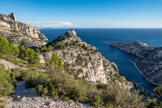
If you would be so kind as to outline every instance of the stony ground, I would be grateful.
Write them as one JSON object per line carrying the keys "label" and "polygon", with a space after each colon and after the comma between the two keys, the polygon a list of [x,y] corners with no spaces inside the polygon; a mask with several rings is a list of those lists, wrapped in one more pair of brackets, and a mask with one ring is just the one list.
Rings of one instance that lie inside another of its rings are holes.
{"label": "stony ground", "polygon": [[8,99],[6,107],[9,108],[93,108],[90,105],[84,104],[78,102],[70,101],[66,102],[59,99],[55,100],[52,99],[48,97],[42,97],[38,95],[34,92],[33,92],[31,88],[26,88],[25,86],[25,82],[23,81],[18,83],[15,89],[15,93],[12,98]]}
{"label": "stony ground", "polygon": [[5,60],[6,59],[1,59],[0,61],[0,65],[1,64],[4,66],[5,70],[11,69],[18,68],[18,66],[10,62]]}

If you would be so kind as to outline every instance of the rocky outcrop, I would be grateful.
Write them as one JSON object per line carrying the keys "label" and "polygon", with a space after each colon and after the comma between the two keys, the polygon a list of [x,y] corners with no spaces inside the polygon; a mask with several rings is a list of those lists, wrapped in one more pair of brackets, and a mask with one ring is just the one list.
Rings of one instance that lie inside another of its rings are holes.
{"label": "rocky outcrop", "polygon": [[47,46],[55,46],[55,47],[52,52],[47,52],[43,53],[44,58],[49,61],[54,51],[59,57],[63,58],[65,65],[66,66],[65,71],[71,74],[75,77],[79,77],[84,78],[89,81],[94,82],[111,83],[115,83],[120,86],[125,88],[129,88],[129,89],[133,87],[133,84],[125,79],[125,77],[120,76],[118,70],[118,68],[115,63],[111,62],[103,57],[100,52],[99,53],[95,47],[92,47],[88,44],[84,42],[79,38],[74,30],[72,30],[65,33],[65,34],[60,36],[56,39],[48,44]]}
{"label": "rocky outcrop", "polygon": [[131,61],[136,67],[143,76],[150,82],[155,85],[161,85],[162,83],[162,61],[161,63],[162,57],[162,47],[151,47],[144,43],[140,42],[110,42],[109,45],[117,47],[120,49],[133,54],[138,55],[136,56],[143,58],[139,60],[131,60]]}
{"label": "rocky outcrop", "polygon": [[11,69],[18,68],[18,66],[10,62],[5,60],[6,59],[2,59],[0,61],[0,66],[1,64],[0,68],[1,67],[4,67],[5,70]]}
{"label": "rocky outcrop", "polygon": [[39,29],[26,24],[18,21],[15,14],[13,13],[9,14],[11,15],[6,15],[0,14],[0,36],[6,37],[7,39],[15,45],[19,45],[22,44],[26,46],[41,46],[46,44],[46,42],[44,42],[48,39],[39,31]]}
{"label": "rocky outcrop", "polygon": [[43,64],[45,63],[45,61],[42,54],[39,55],[40,63]]}

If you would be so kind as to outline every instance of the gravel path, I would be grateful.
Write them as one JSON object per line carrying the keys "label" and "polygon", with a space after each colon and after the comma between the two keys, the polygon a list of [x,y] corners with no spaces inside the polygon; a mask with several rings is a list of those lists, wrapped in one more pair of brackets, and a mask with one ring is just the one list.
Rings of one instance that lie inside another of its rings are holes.
{"label": "gravel path", "polygon": [[5,106],[8,108],[92,108],[92,107],[86,104],[83,104],[78,102],[70,101],[66,102],[59,99],[58,100],[54,100],[50,98],[46,97],[42,97],[38,95],[34,92],[33,92],[31,88],[26,88],[25,86],[25,82],[23,81],[18,83],[15,89],[15,93],[12,98],[8,99],[8,104]]}

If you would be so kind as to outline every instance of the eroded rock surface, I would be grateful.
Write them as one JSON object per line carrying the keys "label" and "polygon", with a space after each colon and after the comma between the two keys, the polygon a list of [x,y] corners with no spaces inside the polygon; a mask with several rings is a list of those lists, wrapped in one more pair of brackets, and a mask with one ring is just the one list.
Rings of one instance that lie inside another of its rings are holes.
{"label": "eroded rock surface", "polygon": [[0,61],[0,65],[3,65],[1,66],[0,67],[4,67],[5,70],[11,69],[18,68],[18,66],[10,62],[5,60],[6,59],[1,59]]}
{"label": "eroded rock surface", "polygon": [[7,39],[15,45],[17,46],[23,44],[21,45],[30,46],[41,46],[46,44],[46,42],[44,42],[48,39],[39,31],[39,29],[26,24],[18,21],[15,14],[13,13],[9,14],[11,15],[6,15],[0,14],[0,36],[6,37]]}
{"label": "eroded rock surface", "polygon": [[[65,63],[66,67],[65,71],[71,74],[75,77],[79,77],[84,78],[89,81],[94,82],[109,83],[115,83],[120,86],[129,89],[133,87],[133,84],[125,79],[125,77],[120,76],[118,70],[118,68],[115,63],[111,62],[103,57],[100,52],[99,53],[95,47],[92,47],[88,44],[84,42],[78,37],[76,32],[73,30],[71,30],[60,36],[56,39],[48,44],[47,46],[54,45],[56,45],[56,48],[53,49],[53,51],[43,53],[43,55],[46,60],[46,61],[50,59],[54,51],[55,52],[59,57],[63,58],[63,60]],[[67,46],[64,48],[57,48],[57,43],[58,45],[63,44]]]}

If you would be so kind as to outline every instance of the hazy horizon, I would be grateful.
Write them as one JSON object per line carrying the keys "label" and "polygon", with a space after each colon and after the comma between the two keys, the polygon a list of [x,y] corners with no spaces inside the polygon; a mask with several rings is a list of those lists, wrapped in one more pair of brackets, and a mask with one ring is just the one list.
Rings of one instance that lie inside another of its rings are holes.
{"label": "hazy horizon", "polygon": [[16,15],[18,20],[39,28],[162,28],[162,1],[160,0],[67,0],[33,0],[1,0],[0,7],[0,13],[3,14],[9,14],[13,11]]}

